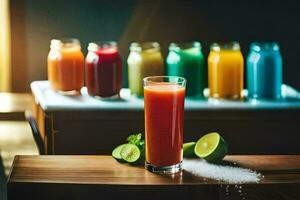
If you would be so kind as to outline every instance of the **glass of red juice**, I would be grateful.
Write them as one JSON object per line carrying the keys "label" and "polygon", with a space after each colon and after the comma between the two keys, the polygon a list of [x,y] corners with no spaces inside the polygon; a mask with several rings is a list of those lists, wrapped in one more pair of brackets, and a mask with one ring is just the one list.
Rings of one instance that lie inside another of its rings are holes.
{"label": "glass of red juice", "polygon": [[106,42],[93,42],[89,43],[88,50],[89,51],[86,58],[86,83],[88,94],[95,97],[106,98],[118,98],[119,94],[122,84],[122,62],[118,50],[116,42],[112,41],[108,41]]}
{"label": "glass of red juice", "polygon": [[186,81],[183,77],[169,76],[154,76],[150,77],[143,78],[144,90],[144,100],[145,122],[146,157],[145,168],[152,172],[162,174],[169,174],[176,173],[181,171],[183,154],[182,150],[183,140],[184,107]]}

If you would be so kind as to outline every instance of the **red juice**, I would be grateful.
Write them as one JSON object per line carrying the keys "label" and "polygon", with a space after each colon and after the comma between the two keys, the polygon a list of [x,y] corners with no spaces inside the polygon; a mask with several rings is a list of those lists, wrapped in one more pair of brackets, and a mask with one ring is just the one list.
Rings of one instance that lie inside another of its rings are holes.
{"label": "red juice", "polygon": [[159,83],[154,83],[144,87],[145,117],[146,146],[146,162],[157,167],[172,166],[181,163],[182,159],[183,130],[184,114],[184,107],[185,87],[174,83],[168,83],[163,82]]}
{"label": "red juice", "polygon": [[108,43],[90,43],[88,48],[89,52],[86,58],[86,85],[88,90],[88,94],[92,96],[97,96],[105,98],[118,96],[122,85],[122,62],[115,42],[110,42]]}

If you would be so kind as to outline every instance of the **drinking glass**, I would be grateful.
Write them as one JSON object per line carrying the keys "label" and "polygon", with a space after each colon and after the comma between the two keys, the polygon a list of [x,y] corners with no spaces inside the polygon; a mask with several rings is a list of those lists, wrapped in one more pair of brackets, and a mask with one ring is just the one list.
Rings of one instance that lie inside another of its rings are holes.
{"label": "drinking glass", "polygon": [[143,78],[144,92],[145,127],[146,151],[146,157],[145,168],[154,173],[167,174],[179,172],[181,171],[183,154],[182,150],[183,138],[184,110],[184,105],[186,81],[185,78],[173,76],[154,76],[150,77]]}

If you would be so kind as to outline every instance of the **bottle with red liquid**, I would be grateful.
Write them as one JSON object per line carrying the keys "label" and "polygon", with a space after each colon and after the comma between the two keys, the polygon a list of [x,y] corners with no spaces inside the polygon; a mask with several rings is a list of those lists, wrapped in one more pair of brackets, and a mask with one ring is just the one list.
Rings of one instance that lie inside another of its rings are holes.
{"label": "bottle with red liquid", "polygon": [[88,53],[86,59],[86,83],[88,94],[95,97],[106,98],[118,98],[119,94],[122,84],[122,62],[118,50],[117,43],[113,41],[107,42],[93,42],[89,43],[88,48]]}

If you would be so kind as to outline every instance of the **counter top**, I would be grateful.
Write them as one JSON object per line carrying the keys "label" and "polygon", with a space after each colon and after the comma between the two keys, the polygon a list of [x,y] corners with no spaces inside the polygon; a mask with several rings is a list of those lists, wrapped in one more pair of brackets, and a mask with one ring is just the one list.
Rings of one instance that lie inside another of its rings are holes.
{"label": "counter top", "polygon": [[[123,88],[120,93],[121,99],[111,100],[105,100],[91,97],[87,94],[87,90],[84,86],[81,91],[82,95],[72,96],[65,96],[52,90],[48,81],[35,81],[31,83],[31,88],[36,101],[45,111],[66,110],[143,110],[144,107],[143,102],[143,98],[140,98],[130,95],[130,90],[126,88]],[[255,109],[259,110],[270,109],[300,109],[300,94],[296,90],[286,85],[282,85],[282,94],[284,98],[282,100],[274,101],[250,100],[234,101],[210,99],[190,98],[186,98],[185,105],[185,110],[211,110],[215,109],[234,110],[251,110]],[[244,91],[245,96],[248,91]],[[204,93],[207,94],[207,89]]]}

